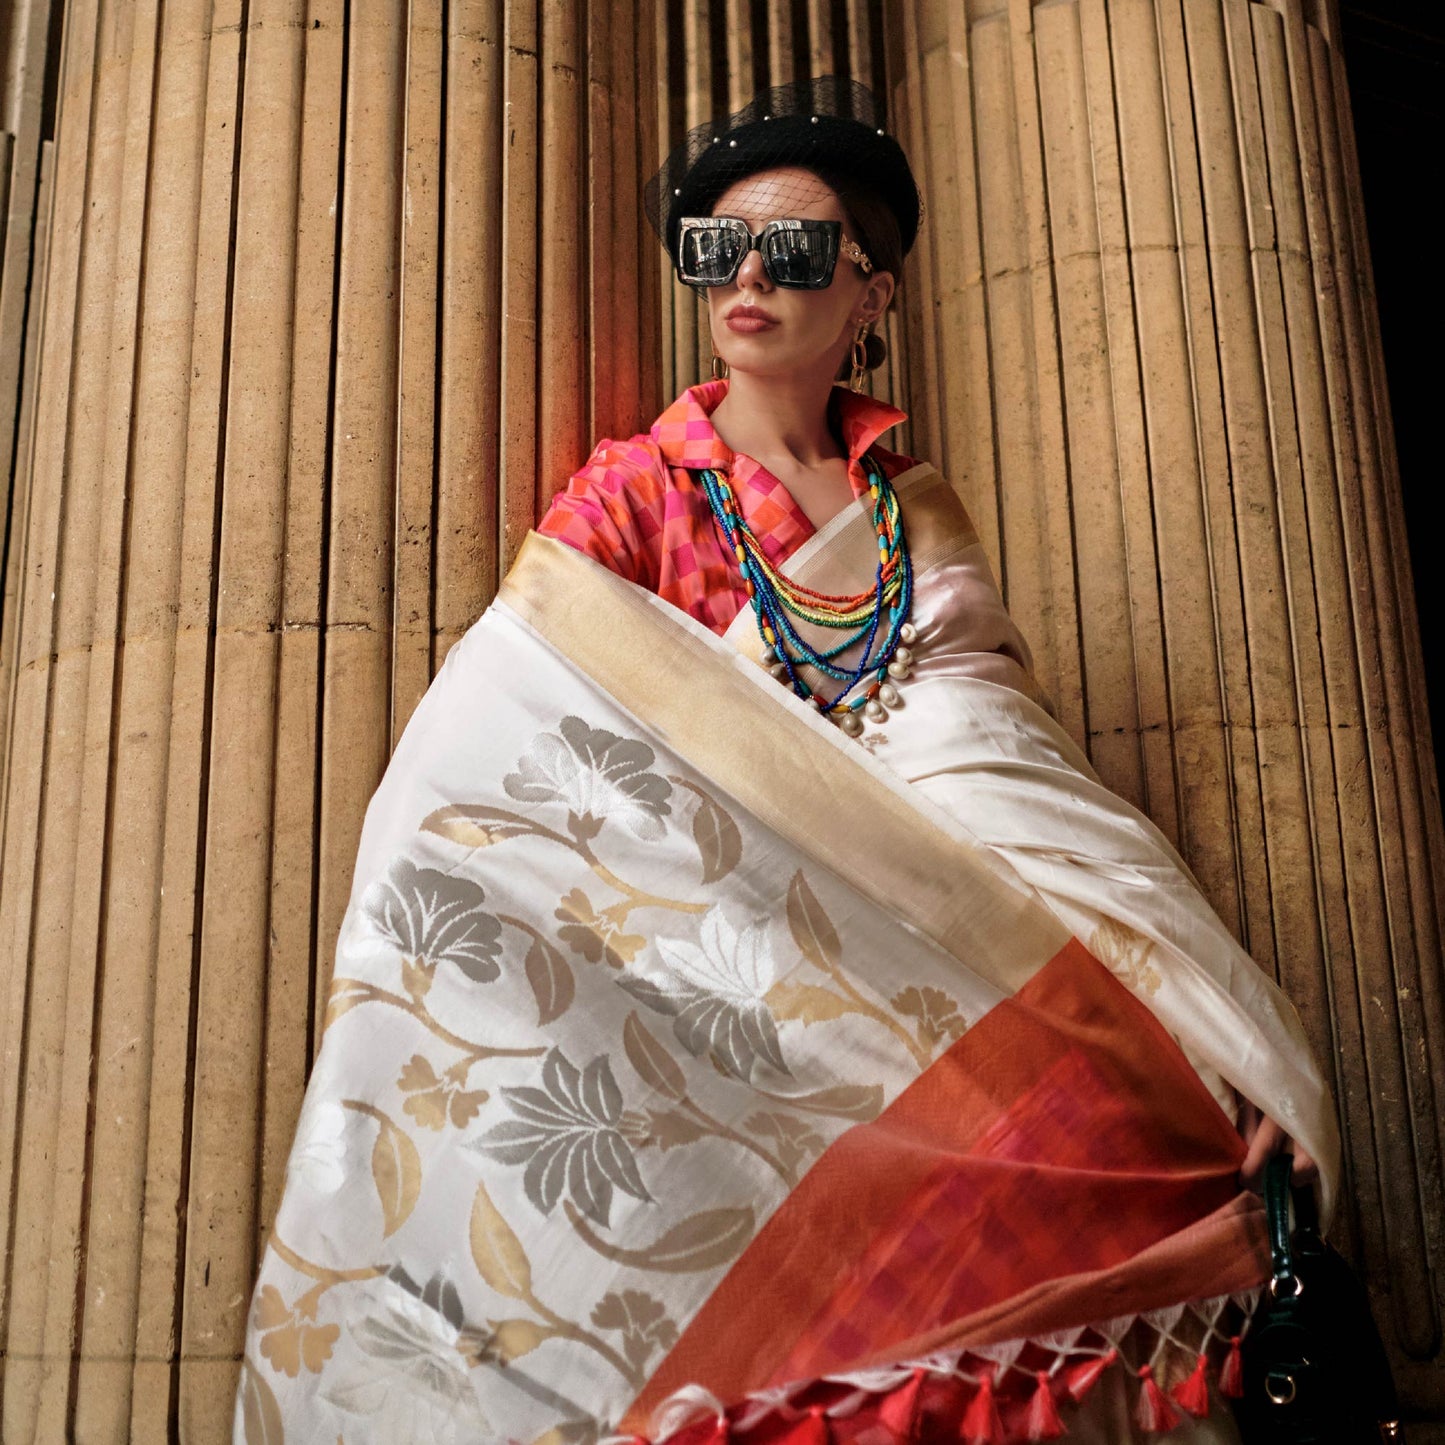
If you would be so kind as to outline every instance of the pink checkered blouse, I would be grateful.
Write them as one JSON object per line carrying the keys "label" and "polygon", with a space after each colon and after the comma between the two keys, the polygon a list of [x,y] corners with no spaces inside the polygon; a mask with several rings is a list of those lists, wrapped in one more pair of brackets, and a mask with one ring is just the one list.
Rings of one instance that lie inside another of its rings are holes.
{"label": "pink checkered blouse", "polygon": [[[815,530],[784,485],[752,458],[732,452],[715,432],[709,416],[727,392],[726,380],[690,387],[660,415],[648,432],[623,441],[603,440],[555,499],[537,527],[652,591],[721,634],[748,599],[735,557],[724,545],[701,486],[689,469],[715,468],[729,476],[742,513],[773,563],[780,566]],[[849,461],[848,474],[855,498],[868,490],[861,459],[869,449],[890,479],[915,465],[912,459],[872,445],[881,434],[905,419],[905,412],[868,396],[837,388],[841,432]]]}

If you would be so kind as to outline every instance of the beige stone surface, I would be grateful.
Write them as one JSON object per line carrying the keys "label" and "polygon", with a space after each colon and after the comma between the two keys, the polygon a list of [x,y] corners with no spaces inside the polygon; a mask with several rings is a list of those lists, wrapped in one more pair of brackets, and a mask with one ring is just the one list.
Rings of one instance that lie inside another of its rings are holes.
{"label": "beige stone surface", "polygon": [[[0,914],[0,1229],[11,1242],[0,1287],[0,1433],[8,1440],[225,1439],[255,1262],[272,1216],[313,1051],[363,811],[398,734],[452,641],[480,614],[528,525],[586,453],[599,418],[625,434],[657,410],[659,371],[639,342],[657,331],[656,271],[642,257],[634,197],[656,149],[650,0],[615,7],[455,4],[442,11],[313,0],[72,1],[66,8],[56,145],[41,145],[39,102],[48,6],[30,0],[0,96],[8,152],[28,145],[29,167],[12,166],[49,225],[4,229],[5,394],[22,446],[0,647],[5,759]],[[42,280],[19,335],[12,276],[34,264]]]}

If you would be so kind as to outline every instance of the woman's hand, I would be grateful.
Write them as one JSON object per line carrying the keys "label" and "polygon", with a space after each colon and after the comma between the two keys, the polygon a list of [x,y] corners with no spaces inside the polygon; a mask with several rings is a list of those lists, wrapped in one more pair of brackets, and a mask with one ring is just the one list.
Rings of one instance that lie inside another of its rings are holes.
{"label": "woman's hand", "polygon": [[1318,1168],[1310,1156],[1293,1146],[1293,1141],[1280,1125],[1266,1116],[1249,1100],[1241,1099],[1238,1123],[1238,1129],[1247,1147],[1247,1153],[1240,1170],[1240,1182],[1246,1188],[1260,1193],[1266,1163],[1274,1155],[1286,1149],[1294,1153],[1292,1179],[1296,1184],[1312,1181],[1318,1177]]}

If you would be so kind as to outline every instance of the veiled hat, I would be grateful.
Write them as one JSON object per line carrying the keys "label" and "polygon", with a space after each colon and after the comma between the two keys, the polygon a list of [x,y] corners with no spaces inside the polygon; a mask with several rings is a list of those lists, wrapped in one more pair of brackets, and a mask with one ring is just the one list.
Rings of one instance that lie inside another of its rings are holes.
{"label": "veiled hat", "polygon": [[917,237],[922,202],[907,158],[898,141],[888,132],[882,108],[868,87],[843,77],[823,76],[768,89],[735,114],[693,128],[647,185],[644,195],[646,215],[670,253],[675,253],[679,218],[710,214],[718,198],[736,181],[765,170],[793,166],[815,171],[832,185],[846,177],[846,189],[868,190],[884,203],[897,219],[904,255]]}

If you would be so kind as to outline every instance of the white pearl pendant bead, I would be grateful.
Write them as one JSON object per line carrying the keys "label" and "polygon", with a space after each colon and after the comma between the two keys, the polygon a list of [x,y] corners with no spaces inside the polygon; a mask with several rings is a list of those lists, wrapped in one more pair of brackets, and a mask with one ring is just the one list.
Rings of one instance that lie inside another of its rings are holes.
{"label": "white pearl pendant bead", "polygon": [[770,666],[780,661],[779,655],[773,647],[769,646],[764,649],[762,659],[765,666]]}
{"label": "white pearl pendant bead", "polygon": [[906,663],[895,660],[888,664],[887,671],[890,677],[899,680],[905,680],[910,674],[910,669]]}
{"label": "white pearl pendant bead", "polygon": [[894,660],[906,666],[910,666],[913,660],[913,655],[910,649],[905,646],[898,646],[894,652]]}
{"label": "white pearl pendant bead", "polygon": [[842,731],[850,737],[855,737],[861,734],[863,726],[862,721],[855,711],[850,710],[841,717],[839,724]]}
{"label": "white pearl pendant bead", "polygon": [[912,644],[917,639],[917,628],[911,623],[904,623],[900,629],[900,638],[903,643],[908,644]]}
{"label": "white pearl pendant bead", "polygon": [[786,666],[781,662],[777,662],[769,667],[770,674],[776,679],[780,681],[787,679],[788,674]]}
{"label": "white pearl pendant bead", "polygon": [[897,689],[890,683],[884,683],[880,688],[876,700],[885,708],[897,707],[901,698]]}
{"label": "white pearl pendant bead", "polygon": [[886,709],[876,697],[867,702],[863,710],[866,716],[870,721],[879,722],[885,721],[888,715]]}

